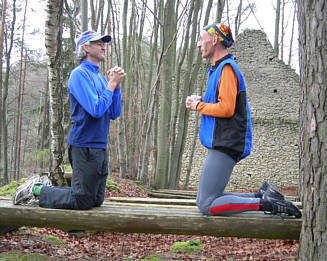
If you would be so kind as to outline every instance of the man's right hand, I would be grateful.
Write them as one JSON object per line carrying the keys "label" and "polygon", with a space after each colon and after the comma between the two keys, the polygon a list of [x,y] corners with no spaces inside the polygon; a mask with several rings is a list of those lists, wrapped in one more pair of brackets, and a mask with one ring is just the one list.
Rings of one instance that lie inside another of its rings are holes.
{"label": "man's right hand", "polygon": [[107,71],[108,82],[107,89],[113,91],[118,87],[123,79],[126,75],[126,74],[122,68],[115,66],[115,67]]}

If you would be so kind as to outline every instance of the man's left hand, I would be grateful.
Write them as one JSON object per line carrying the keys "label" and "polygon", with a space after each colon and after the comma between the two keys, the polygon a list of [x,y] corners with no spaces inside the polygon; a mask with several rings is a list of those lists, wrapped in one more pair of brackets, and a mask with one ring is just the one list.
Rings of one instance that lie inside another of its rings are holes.
{"label": "man's left hand", "polygon": [[186,101],[185,104],[187,109],[191,110],[196,111],[196,108],[198,104],[201,100],[201,96],[193,95],[186,97]]}

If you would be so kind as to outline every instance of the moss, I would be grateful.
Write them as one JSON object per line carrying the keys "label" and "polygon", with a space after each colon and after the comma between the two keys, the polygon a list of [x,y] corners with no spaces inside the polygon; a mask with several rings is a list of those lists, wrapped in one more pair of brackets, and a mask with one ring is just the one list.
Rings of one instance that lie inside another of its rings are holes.
{"label": "moss", "polygon": [[115,190],[119,192],[120,192],[120,189],[114,181],[112,181],[108,176],[106,184],[106,188],[110,190]]}
{"label": "moss", "polygon": [[198,240],[188,240],[190,241],[182,242],[177,242],[173,244],[170,250],[174,253],[179,253],[194,254],[202,253],[203,249],[201,242]]}
{"label": "moss", "polygon": [[144,193],[147,193],[148,192],[146,188],[144,186],[143,182],[139,180],[136,180],[135,182],[140,190],[141,191]]}
{"label": "moss", "polygon": [[64,172],[68,173],[66,172],[72,172],[72,168],[70,164],[67,164],[63,165],[63,168]]}
{"label": "moss", "polygon": [[128,180],[124,182],[126,182],[126,183],[132,186],[135,186],[136,185],[139,190],[144,193],[147,193],[147,190],[143,185],[142,181],[138,180],[134,181],[130,181]]}
{"label": "moss", "polygon": [[16,187],[22,184],[23,184],[26,179],[27,178],[23,178],[21,179],[16,181],[12,181],[12,182],[4,186],[0,187],[0,196],[11,196],[13,193]]}
{"label": "moss", "polygon": [[162,259],[161,260],[157,254],[153,254],[148,256],[147,256],[144,258],[139,260],[142,261],[161,261]]}
{"label": "moss", "polygon": [[51,260],[48,256],[44,255],[37,254],[31,253],[28,254],[20,252],[4,252],[0,253],[0,260],[10,261],[14,260],[27,261],[40,261]]}
{"label": "moss", "polygon": [[66,247],[66,246],[61,240],[54,236],[49,235],[45,235],[47,236],[44,236],[44,239],[49,243],[55,244],[60,246],[62,247]]}

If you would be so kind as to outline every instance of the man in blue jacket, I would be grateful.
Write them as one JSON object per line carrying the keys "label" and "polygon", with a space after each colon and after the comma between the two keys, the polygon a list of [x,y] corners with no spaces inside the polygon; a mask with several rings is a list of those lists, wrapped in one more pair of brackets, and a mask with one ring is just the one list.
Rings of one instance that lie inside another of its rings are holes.
{"label": "man in blue jacket", "polygon": [[69,150],[69,158],[73,171],[71,187],[53,187],[41,182],[38,177],[30,179],[24,184],[16,190],[13,196],[13,204],[19,204],[25,202],[31,198],[39,197],[39,206],[46,208],[71,209],[84,210],[99,206],[103,203],[105,194],[106,180],[108,175],[107,148],[107,139],[110,120],[114,120],[121,114],[121,99],[120,84],[125,75],[124,70],[118,67],[111,69],[106,73],[106,77],[98,72],[100,62],[104,61],[105,55],[105,44],[111,41],[110,35],[100,35],[94,31],[87,31],[82,33],[76,44],[76,55],[81,64],[73,69],[68,80],[68,90],[70,102],[70,109],[72,121],[68,138]]}

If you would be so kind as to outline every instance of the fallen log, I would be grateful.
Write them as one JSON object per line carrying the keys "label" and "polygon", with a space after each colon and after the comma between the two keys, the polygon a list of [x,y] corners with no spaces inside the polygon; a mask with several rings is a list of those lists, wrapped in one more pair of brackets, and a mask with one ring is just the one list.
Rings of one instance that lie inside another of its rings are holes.
{"label": "fallen log", "polygon": [[302,220],[288,217],[283,219],[279,217],[266,215],[261,212],[248,212],[240,214],[228,216],[205,216],[201,214],[195,206],[181,205],[170,205],[168,206],[155,204],[123,203],[115,202],[115,204],[108,202],[101,207],[85,211],[56,209],[46,209],[38,207],[22,206],[17,206],[12,204],[11,200],[0,198],[0,225],[17,227],[21,226],[46,227],[73,230],[102,231],[111,232],[136,233],[168,234],[201,235],[223,237],[261,238],[274,239],[298,239],[300,234]]}
{"label": "fallen log", "polygon": [[148,198],[128,197],[109,197],[107,202],[112,202],[129,203],[133,203],[152,204],[163,205],[167,206],[172,205],[180,205],[195,206],[196,204],[195,200],[193,199],[180,199],[154,198]]}
{"label": "fallen log", "polygon": [[[112,202],[131,203],[155,204],[168,206],[169,205],[184,205],[195,206],[196,204],[196,200],[194,199],[189,199],[163,198],[147,198],[127,197],[109,197],[108,201]],[[296,202],[292,202],[302,210],[302,206],[301,202]]]}
{"label": "fallen log", "polygon": [[[197,191],[179,190],[160,189],[158,190],[152,190],[147,192],[147,193],[150,197],[157,198],[164,198],[171,199],[175,198],[180,199],[195,199],[196,197]],[[295,201],[297,197],[293,196],[286,196],[287,199],[293,201]]]}

